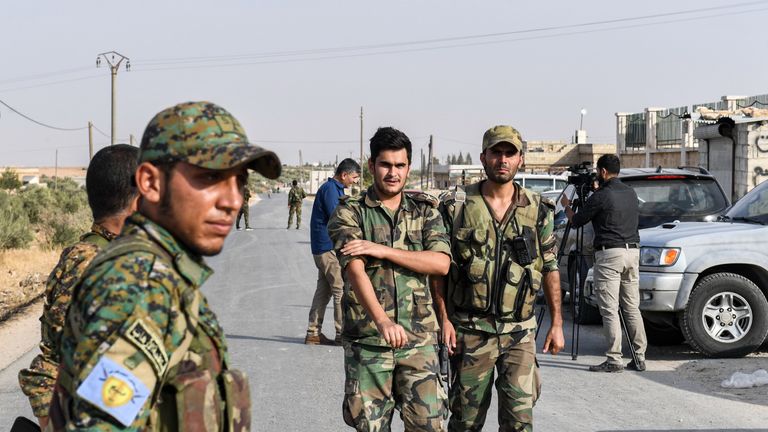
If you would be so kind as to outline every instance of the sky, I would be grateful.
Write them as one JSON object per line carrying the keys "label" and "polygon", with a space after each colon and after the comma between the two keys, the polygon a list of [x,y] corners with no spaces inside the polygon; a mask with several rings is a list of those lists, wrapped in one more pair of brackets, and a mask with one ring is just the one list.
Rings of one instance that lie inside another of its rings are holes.
{"label": "sky", "polygon": [[[379,126],[396,126],[412,139],[416,163],[431,134],[439,157],[458,152],[479,154],[483,131],[496,124],[513,124],[527,140],[571,140],[584,108],[583,125],[592,143],[615,143],[615,112],[639,112],[648,107],[673,107],[719,100],[721,96],[766,94],[768,1],[628,1],[600,0],[529,2],[490,0],[478,2],[448,0],[332,1],[143,1],[120,2],[43,0],[32,2],[11,2],[3,7],[0,37],[5,42],[0,77],[0,101],[34,120],[58,128],[83,128],[93,121],[95,149],[109,145],[111,106],[109,68],[95,66],[98,53],[116,51],[130,59],[131,71],[121,67],[117,75],[117,142],[126,142],[132,134],[138,144],[146,124],[154,114],[177,103],[192,100],[211,100],[231,112],[243,125],[251,141],[276,152],[284,163],[297,164],[301,150],[304,162],[327,162],[351,156],[359,158],[360,108],[364,109],[363,135],[366,142]],[[63,131],[36,124],[0,104],[0,166],[54,166],[57,152],[59,166],[85,166],[88,160],[88,130]]]}

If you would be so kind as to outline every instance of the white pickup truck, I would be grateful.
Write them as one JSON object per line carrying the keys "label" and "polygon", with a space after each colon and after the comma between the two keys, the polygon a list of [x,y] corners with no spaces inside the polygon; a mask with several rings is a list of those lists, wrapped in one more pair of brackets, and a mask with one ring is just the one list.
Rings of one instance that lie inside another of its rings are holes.
{"label": "white pickup truck", "polygon": [[[657,330],[664,324],[679,328],[691,346],[706,355],[714,357],[738,357],[747,355],[760,347],[768,336],[768,219],[768,182],[764,182],[745,195],[715,222],[680,222],[666,223],[657,227],[641,230],[640,275],[641,310],[646,321],[655,324]],[[584,291],[588,302],[594,305],[596,300],[592,291],[592,279],[589,273]]]}

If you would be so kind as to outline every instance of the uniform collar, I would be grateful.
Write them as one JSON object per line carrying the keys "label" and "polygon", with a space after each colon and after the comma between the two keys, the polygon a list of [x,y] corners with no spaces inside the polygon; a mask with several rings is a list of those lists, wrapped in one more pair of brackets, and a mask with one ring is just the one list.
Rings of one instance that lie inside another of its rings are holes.
{"label": "uniform collar", "polygon": [[109,241],[113,240],[119,235],[114,233],[113,233],[98,223],[94,222],[91,227],[90,232],[98,235]]}
{"label": "uniform collar", "polygon": [[[515,207],[525,207],[531,204],[531,200],[529,196],[530,191],[526,189],[515,183],[515,190],[513,200]],[[482,183],[489,180],[483,180],[480,182],[476,183],[477,187],[476,191],[478,195],[482,196]]]}
{"label": "uniform collar", "polygon": [[134,225],[142,229],[148,236],[162,247],[169,255],[173,257],[174,264],[178,272],[191,283],[197,286],[201,286],[213,272],[204,262],[202,257],[189,251],[175,239],[171,233],[161,226],[152,221],[137,211],[126,222],[126,226],[130,225]]}
{"label": "uniform collar", "polygon": [[[373,186],[370,186],[365,194],[365,202],[366,206],[371,207],[381,207],[382,204]],[[401,191],[402,196],[399,208],[409,212],[414,210],[414,204],[408,195]]]}

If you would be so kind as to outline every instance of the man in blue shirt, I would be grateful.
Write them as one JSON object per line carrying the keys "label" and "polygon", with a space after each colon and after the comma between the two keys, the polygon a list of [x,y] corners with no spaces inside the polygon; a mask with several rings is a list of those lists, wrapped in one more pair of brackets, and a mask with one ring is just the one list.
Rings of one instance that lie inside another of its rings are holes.
{"label": "man in blue shirt", "polygon": [[[310,223],[311,248],[314,260],[318,270],[317,286],[309,313],[309,321],[305,344],[314,345],[339,345],[341,340],[342,320],[341,298],[343,293],[343,280],[340,266],[327,230],[327,225],[330,218],[344,193],[344,189],[358,182],[361,170],[360,166],[354,159],[346,158],[337,166],[334,177],[330,178],[318,189],[313,206]],[[332,296],[334,301],[335,340],[331,340],[324,336],[321,331],[326,307]]]}

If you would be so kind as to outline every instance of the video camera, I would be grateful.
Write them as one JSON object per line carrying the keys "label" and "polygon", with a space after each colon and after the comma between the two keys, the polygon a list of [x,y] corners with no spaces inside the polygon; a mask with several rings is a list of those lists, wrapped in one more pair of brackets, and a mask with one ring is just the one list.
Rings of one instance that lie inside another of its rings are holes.
{"label": "video camera", "polygon": [[568,176],[567,183],[579,187],[587,184],[591,189],[598,176],[595,171],[591,169],[592,162],[585,161],[579,164],[573,165],[567,168],[572,174]]}

